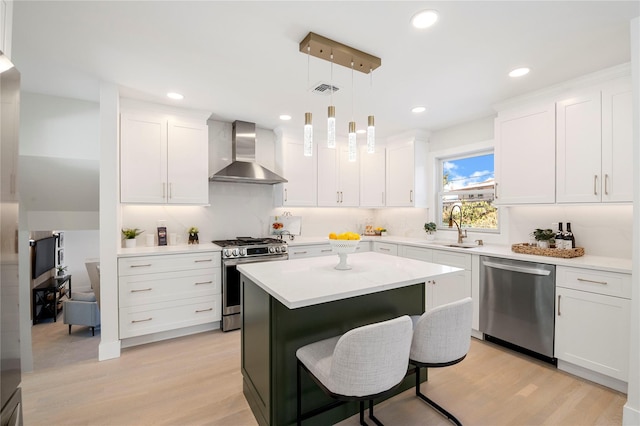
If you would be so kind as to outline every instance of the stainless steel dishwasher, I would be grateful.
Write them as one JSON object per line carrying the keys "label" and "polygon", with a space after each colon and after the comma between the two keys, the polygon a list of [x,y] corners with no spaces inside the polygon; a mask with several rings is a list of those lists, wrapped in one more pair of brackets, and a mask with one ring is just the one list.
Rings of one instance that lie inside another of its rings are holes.
{"label": "stainless steel dishwasher", "polygon": [[480,280],[480,331],[484,333],[485,339],[509,346],[516,345],[513,349],[520,350],[555,364],[554,352],[555,290],[555,265],[481,256]]}

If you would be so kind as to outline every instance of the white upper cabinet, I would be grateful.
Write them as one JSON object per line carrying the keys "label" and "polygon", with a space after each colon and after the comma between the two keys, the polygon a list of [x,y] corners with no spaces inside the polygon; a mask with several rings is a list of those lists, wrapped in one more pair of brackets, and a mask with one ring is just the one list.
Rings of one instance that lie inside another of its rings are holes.
{"label": "white upper cabinet", "polygon": [[287,141],[283,145],[284,160],[283,167],[283,173],[288,182],[282,185],[282,205],[287,206],[317,206],[317,149],[314,145],[314,155],[310,157],[303,156],[303,144],[291,141]]}
{"label": "white upper cabinet", "polygon": [[339,146],[334,149],[323,146],[318,146],[318,206],[336,206],[353,207],[359,205],[359,161],[348,161],[348,148],[344,146]]}
{"label": "white upper cabinet", "polygon": [[404,207],[409,206],[426,207],[427,203],[426,183],[427,151],[427,143],[416,139],[398,143],[391,143],[386,146],[386,206],[393,207]]}
{"label": "white upper cabinet", "polygon": [[583,91],[557,103],[557,202],[599,202],[632,201],[632,115],[631,84],[626,78],[609,83],[597,88]]}
{"label": "white upper cabinet", "polygon": [[386,192],[385,181],[386,177],[385,175],[386,165],[385,167],[386,155],[385,148],[377,147],[375,153],[367,153],[364,146],[360,151],[360,206],[365,207],[380,207],[385,206],[386,202],[385,198]]}
{"label": "white upper cabinet", "polygon": [[633,151],[633,140],[632,129],[633,125],[632,84],[627,78],[613,82],[602,89],[602,173],[603,185],[601,189],[602,201],[614,202],[633,201],[633,169],[632,165]]}
{"label": "white upper cabinet", "polygon": [[207,126],[203,123],[173,120],[161,114],[134,112],[122,112],[121,117],[120,146],[121,203],[168,204],[208,204],[208,149]]}
{"label": "white upper cabinet", "polygon": [[532,107],[502,113],[495,119],[495,164],[496,186],[496,204],[508,204],[555,203],[555,105],[551,102]]}

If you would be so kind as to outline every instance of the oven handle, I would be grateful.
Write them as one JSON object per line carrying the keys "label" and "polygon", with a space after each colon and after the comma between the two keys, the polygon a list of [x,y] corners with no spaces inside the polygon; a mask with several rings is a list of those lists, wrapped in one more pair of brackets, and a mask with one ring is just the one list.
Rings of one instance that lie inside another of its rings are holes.
{"label": "oven handle", "polygon": [[289,258],[287,254],[279,256],[263,257],[249,258],[223,259],[223,266],[234,266],[239,264],[243,264],[261,262],[277,261],[286,260]]}

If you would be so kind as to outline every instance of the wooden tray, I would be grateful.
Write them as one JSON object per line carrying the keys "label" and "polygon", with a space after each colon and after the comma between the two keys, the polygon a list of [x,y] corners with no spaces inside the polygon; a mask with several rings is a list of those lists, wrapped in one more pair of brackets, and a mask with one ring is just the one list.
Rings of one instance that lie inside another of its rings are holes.
{"label": "wooden tray", "polygon": [[517,253],[562,258],[573,258],[583,256],[585,252],[584,248],[578,247],[571,249],[540,248],[538,247],[532,246],[528,243],[518,243],[512,245],[512,251]]}

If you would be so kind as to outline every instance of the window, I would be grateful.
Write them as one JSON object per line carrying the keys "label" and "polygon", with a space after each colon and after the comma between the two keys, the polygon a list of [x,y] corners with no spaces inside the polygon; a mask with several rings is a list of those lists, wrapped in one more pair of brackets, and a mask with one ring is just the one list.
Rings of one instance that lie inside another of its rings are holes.
{"label": "window", "polygon": [[439,158],[439,166],[441,181],[439,200],[440,204],[438,222],[440,227],[449,227],[449,219],[451,218],[463,228],[478,231],[498,231],[498,209],[493,206],[495,177],[494,172],[494,155],[492,150],[471,155],[445,158]]}

